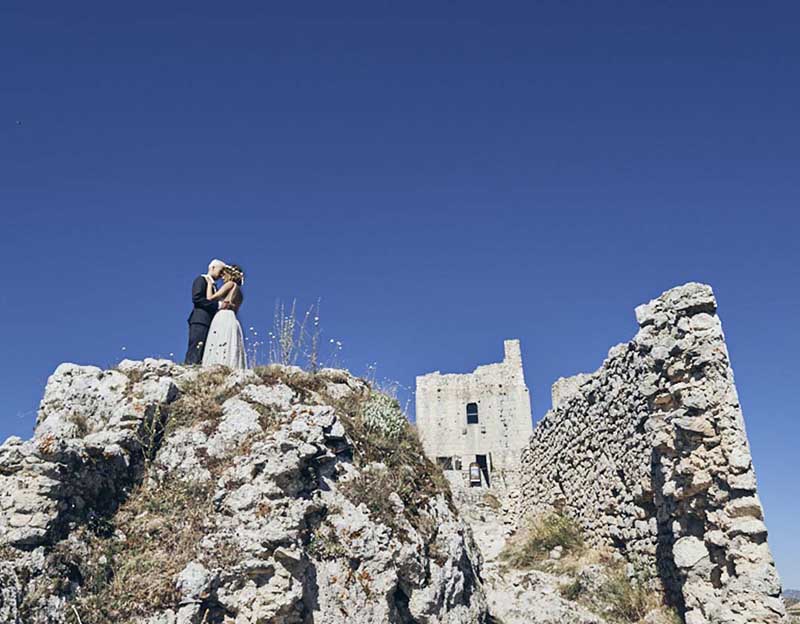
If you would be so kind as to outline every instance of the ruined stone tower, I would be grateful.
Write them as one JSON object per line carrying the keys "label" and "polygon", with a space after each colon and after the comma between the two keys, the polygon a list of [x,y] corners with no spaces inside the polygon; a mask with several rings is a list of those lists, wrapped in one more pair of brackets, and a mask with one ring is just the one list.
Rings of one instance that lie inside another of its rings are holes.
{"label": "ruined stone tower", "polygon": [[529,391],[525,384],[519,340],[505,340],[504,345],[504,358],[502,362],[481,366],[469,374],[442,374],[438,371],[416,378],[416,423],[427,455],[438,462],[451,482],[456,485],[483,487],[506,485],[509,477],[519,466],[521,450],[527,446],[532,429]]}

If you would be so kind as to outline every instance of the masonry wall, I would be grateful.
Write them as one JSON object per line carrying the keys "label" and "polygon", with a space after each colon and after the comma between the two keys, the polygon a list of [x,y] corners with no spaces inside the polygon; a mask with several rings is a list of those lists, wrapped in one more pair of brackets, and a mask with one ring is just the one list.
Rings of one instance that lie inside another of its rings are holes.
{"label": "masonry wall", "polygon": [[779,579],[771,554],[742,415],[714,296],[708,285],[691,283],[670,290],[635,311],[640,329],[631,342],[614,347],[596,373],[559,380],[553,387],[553,407],[536,427],[522,458],[521,510],[523,517],[557,507],[581,523],[590,542],[615,548],[643,571],[652,573],[690,624],[777,622],[784,616]]}
{"label": "masonry wall", "polygon": [[[504,358],[502,362],[478,367],[474,372],[466,374],[442,374],[437,372],[417,377],[416,392],[416,424],[428,457],[460,457],[465,471],[476,455],[491,455],[493,472],[500,476],[501,472],[519,468],[519,456],[532,431],[529,391],[525,384],[519,340],[505,340],[504,345]],[[479,424],[466,424],[466,404],[478,403]]]}

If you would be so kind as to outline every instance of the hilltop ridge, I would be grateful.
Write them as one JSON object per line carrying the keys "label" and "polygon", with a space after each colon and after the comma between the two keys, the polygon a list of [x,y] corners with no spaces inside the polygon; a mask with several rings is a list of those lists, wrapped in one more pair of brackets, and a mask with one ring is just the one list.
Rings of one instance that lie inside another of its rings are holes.
{"label": "hilltop ridge", "polygon": [[481,560],[469,532],[452,507],[446,485],[423,455],[416,437],[395,402],[344,371],[328,369],[312,375],[294,367],[271,366],[256,371],[200,370],[150,358],[144,362],[124,361],[114,371],[63,363],[49,379],[32,440],[10,439],[0,448],[0,621],[17,624],[132,622],[167,624],[210,622],[410,622],[473,623],[487,619],[486,603],[478,578]]}

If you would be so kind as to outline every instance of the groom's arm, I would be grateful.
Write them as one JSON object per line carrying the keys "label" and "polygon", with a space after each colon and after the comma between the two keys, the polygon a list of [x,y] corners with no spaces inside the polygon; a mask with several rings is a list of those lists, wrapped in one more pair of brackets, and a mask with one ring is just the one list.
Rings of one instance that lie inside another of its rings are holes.
{"label": "groom's arm", "polygon": [[192,285],[192,301],[195,307],[205,308],[215,306],[212,302],[207,299],[206,294],[206,286],[207,282],[203,276],[198,276],[194,281]]}

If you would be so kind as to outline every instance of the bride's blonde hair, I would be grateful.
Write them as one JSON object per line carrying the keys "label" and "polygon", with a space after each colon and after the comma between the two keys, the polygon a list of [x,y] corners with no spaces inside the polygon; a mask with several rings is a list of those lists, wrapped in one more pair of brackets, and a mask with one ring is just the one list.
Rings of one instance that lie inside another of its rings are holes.
{"label": "bride's blonde hair", "polygon": [[221,274],[225,281],[232,281],[240,285],[244,284],[244,274],[240,266],[236,265],[226,265],[222,270]]}

